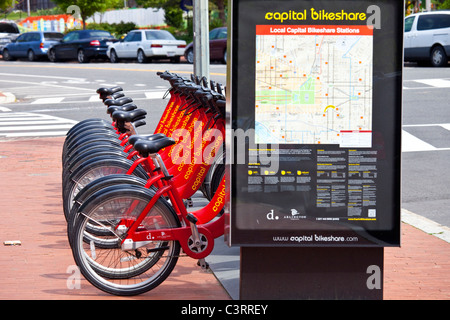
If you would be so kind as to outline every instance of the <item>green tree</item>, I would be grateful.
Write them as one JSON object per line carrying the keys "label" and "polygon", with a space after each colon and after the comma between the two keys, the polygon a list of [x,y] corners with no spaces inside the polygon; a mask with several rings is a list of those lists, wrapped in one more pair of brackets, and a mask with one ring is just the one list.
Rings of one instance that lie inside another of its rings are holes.
{"label": "green tree", "polygon": [[6,12],[13,9],[15,4],[18,2],[14,0],[0,0],[0,10]]}
{"label": "green tree", "polygon": [[183,12],[180,6],[181,0],[136,0],[136,3],[140,6],[147,8],[160,8],[164,9],[165,13],[165,23],[170,26],[178,28],[182,27],[183,23],[183,19],[182,14]]}
{"label": "green tree", "polygon": [[76,5],[80,9],[79,13],[83,24],[83,29],[86,29],[86,19],[93,15],[97,12],[103,12],[108,9],[113,8],[119,5],[122,0],[62,0],[53,0],[53,2],[57,4],[60,8],[66,12],[67,8],[72,5]]}
{"label": "green tree", "polygon": [[[178,27],[176,24],[180,22],[180,17],[182,17],[182,13],[181,6],[182,0],[136,0],[136,3],[140,6],[148,8],[161,8],[165,10],[165,17],[166,23],[170,26]],[[228,0],[209,0],[209,10],[214,9],[218,11],[219,18],[221,22],[220,24],[224,26],[226,25],[226,18],[225,9],[227,5]],[[192,9],[192,7],[186,6],[188,9]]]}
{"label": "green tree", "polygon": [[450,9],[450,0],[433,0],[432,2],[437,9],[442,9],[440,10],[446,9]]}

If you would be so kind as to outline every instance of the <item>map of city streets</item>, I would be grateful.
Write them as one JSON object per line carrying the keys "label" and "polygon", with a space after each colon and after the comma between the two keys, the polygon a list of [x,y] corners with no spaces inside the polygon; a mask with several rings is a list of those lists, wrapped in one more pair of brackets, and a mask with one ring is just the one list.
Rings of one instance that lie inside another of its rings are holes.
{"label": "map of city streets", "polygon": [[365,25],[354,26],[330,26],[318,25],[314,26],[256,25],[255,127],[255,143],[297,144],[337,144],[343,147],[371,147],[372,135],[372,80],[373,34],[371,29]]}

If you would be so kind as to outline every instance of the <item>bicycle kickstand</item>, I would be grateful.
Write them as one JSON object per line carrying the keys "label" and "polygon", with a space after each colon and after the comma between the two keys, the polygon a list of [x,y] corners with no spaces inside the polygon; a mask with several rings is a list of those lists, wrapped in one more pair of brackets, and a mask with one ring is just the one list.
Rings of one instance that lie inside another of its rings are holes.
{"label": "bicycle kickstand", "polygon": [[[188,214],[187,217],[190,223],[191,233],[192,231],[193,246],[198,250],[196,251],[200,252],[203,250],[203,243],[202,241],[196,225],[197,220],[192,214]],[[209,264],[206,262],[204,258],[198,260],[197,265],[198,265],[204,270],[205,270],[209,268]]]}

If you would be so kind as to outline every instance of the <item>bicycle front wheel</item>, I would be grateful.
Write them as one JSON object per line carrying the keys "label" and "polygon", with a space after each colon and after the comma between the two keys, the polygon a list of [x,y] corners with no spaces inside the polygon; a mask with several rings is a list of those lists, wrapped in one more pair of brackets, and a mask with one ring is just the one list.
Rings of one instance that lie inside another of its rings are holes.
{"label": "bicycle front wheel", "polygon": [[[176,264],[180,250],[179,241],[148,241],[145,245],[133,250],[122,250],[120,246],[123,230],[118,229],[118,224],[126,219],[128,222],[136,219],[154,195],[154,191],[143,188],[121,186],[116,189],[94,199],[84,207],[78,217],[73,231],[72,248],[75,261],[84,277],[93,285],[103,291],[111,294],[124,296],[137,295],[151,290],[159,285],[169,276]],[[147,215],[138,229],[148,231],[179,227],[180,223],[174,211],[164,199],[159,199]],[[97,225],[98,229],[109,230],[109,234],[93,232],[92,225]]]}

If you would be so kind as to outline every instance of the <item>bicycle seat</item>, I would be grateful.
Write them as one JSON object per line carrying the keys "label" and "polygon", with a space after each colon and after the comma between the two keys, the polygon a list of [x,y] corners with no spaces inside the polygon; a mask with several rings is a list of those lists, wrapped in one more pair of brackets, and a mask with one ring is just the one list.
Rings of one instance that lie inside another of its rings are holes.
{"label": "bicycle seat", "polygon": [[115,93],[124,90],[119,86],[115,86],[117,87],[106,88],[104,87],[98,88],[96,92],[99,94],[102,94],[111,95]]}
{"label": "bicycle seat", "polygon": [[117,99],[121,98],[125,96],[123,92],[117,92],[115,93],[114,93],[111,95],[112,99],[116,100]]}
{"label": "bicycle seat", "polygon": [[138,140],[134,145],[134,149],[139,152],[139,154],[143,157],[147,157],[151,154],[153,154],[157,153],[162,149],[171,145],[175,144],[175,140],[171,138],[167,137],[163,137],[151,141],[147,140]]}
{"label": "bicycle seat", "polygon": [[107,99],[103,102],[108,106],[114,105],[117,106],[122,106],[128,103],[130,103],[134,101],[130,98],[128,97],[124,97],[116,100],[111,99]]}
{"label": "bicycle seat", "polygon": [[136,110],[127,111],[123,111],[119,110],[112,113],[112,118],[117,121],[122,122],[134,122],[134,121],[142,119],[147,113],[145,110],[141,109],[134,109]]}
{"label": "bicycle seat", "polygon": [[142,140],[146,140],[151,141],[166,137],[167,137],[165,134],[161,133],[156,133],[158,134],[154,134],[147,136],[137,135],[133,135],[128,138],[128,142],[132,145],[133,145],[137,142]]}
{"label": "bicycle seat", "polygon": [[107,113],[110,114],[114,113],[116,111],[129,111],[137,109],[137,106],[134,104],[130,103],[122,106],[109,106],[107,109]]}

